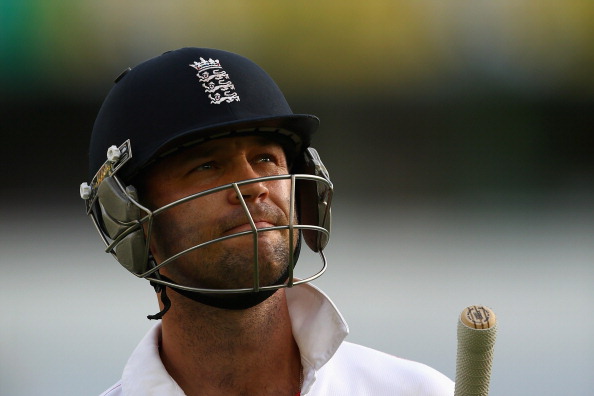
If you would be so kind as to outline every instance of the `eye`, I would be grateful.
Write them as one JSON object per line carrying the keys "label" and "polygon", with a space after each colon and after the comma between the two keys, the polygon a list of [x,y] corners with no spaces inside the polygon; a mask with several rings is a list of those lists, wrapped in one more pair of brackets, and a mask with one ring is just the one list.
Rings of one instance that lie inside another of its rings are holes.
{"label": "eye", "polygon": [[193,167],[193,171],[200,172],[211,170],[216,168],[216,164],[215,161],[208,161],[194,168]]}
{"label": "eye", "polygon": [[274,156],[270,154],[262,154],[257,157],[256,162],[260,163],[275,162],[275,160],[276,160]]}
{"label": "eye", "polygon": [[282,151],[280,154],[273,151],[267,151],[259,154],[253,159],[254,166],[258,166],[263,175],[271,175],[287,173],[288,169]]}

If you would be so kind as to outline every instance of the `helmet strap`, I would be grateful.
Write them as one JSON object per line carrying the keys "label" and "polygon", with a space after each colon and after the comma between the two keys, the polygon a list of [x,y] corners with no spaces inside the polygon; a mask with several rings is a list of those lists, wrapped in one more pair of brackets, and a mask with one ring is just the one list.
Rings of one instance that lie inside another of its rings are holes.
{"label": "helmet strap", "polygon": [[[155,293],[161,293],[160,299],[164,306],[162,310],[156,314],[146,316],[150,320],[160,320],[171,307],[171,301],[166,293],[166,286],[152,282],[150,283],[155,289]],[[159,276],[162,278],[164,276]]]}
{"label": "helmet strap", "polygon": [[[204,293],[194,291],[190,291],[173,287],[169,287],[174,291],[183,296],[194,301],[216,308],[232,310],[244,310],[255,306],[266,300],[275,293],[278,289],[260,291],[258,292],[234,293],[230,294]],[[165,306],[163,310],[155,315],[150,315],[148,319],[161,319],[171,305],[171,303],[165,292],[166,287],[164,285],[160,285],[161,300]],[[285,271],[275,283],[277,285],[284,283],[287,279],[289,271]],[[167,282],[176,284],[176,282],[166,276],[160,275],[161,279]],[[158,292],[157,287],[154,288]]]}

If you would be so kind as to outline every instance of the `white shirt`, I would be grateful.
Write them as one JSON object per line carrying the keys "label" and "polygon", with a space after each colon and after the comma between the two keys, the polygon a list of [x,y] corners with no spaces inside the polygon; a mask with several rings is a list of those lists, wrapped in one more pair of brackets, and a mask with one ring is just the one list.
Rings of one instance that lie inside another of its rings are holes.
{"label": "white shirt", "polygon": [[[317,396],[451,396],[454,392],[454,383],[443,374],[425,365],[399,358],[355,344],[343,342],[348,333],[348,327],[342,316],[329,298],[312,284],[303,284],[286,290],[287,299],[294,337],[301,353],[304,377],[301,395]],[[160,321],[146,335],[131,355],[124,369],[121,380],[100,396],[186,396],[183,391],[169,374],[161,362],[159,354],[159,342],[161,327]]]}

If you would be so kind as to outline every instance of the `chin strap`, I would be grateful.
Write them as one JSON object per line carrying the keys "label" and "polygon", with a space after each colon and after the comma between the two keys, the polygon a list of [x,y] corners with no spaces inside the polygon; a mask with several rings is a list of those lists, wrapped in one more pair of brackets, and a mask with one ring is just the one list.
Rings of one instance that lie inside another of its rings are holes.
{"label": "chin strap", "polygon": [[[255,292],[235,293],[226,294],[218,293],[203,293],[170,287],[174,291],[183,296],[194,301],[216,308],[232,310],[244,310],[255,306],[263,302],[275,293],[278,289]],[[146,316],[150,320],[160,320],[171,307],[171,302],[166,293],[167,286],[151,282],[156,292],[161,294],[161,300],[164,306],[162,310],[156,314]],[[273,284],[278,285],[283,284],[288,278],[288,270]],[[166,276],[161,275],[158,277],[166,282],[177,283]]]}
{"label": "chin strap", "polygon": [[166,293],[166,286],[152,282],[151,281],[151,285],[155,288],[156,293],[161,293],[160,297],[164,307],[161,311],[156,314],[146,316],[150,320],[160,320],[171,307],[171,302],[169,298]]}

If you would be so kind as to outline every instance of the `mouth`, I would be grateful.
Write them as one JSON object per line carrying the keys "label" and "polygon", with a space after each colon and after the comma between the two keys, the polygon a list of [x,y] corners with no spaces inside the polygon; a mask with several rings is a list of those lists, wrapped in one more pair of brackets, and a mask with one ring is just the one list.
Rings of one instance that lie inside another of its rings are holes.
{"label": "mouth", "polygon": [[[228,235],[252,230],[251,224],[247,223],[242,224],[229,229],[225,231],[224,235]],[[254,222],[257,229],[267,228],[274,227],[275,225],[267,221],[261,220],[263,221],[256,221]]]}

